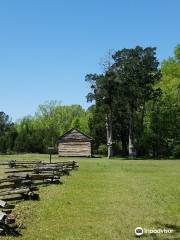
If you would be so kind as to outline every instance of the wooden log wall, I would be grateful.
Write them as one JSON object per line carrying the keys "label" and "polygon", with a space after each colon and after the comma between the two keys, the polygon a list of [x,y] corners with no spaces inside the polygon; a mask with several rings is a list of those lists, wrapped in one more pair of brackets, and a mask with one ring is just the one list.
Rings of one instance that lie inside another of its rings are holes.
{"label": "wooden log wall", "polygon": [[58,150],[59,156],[91,156],[91,142],[60,142],[58,146]]}

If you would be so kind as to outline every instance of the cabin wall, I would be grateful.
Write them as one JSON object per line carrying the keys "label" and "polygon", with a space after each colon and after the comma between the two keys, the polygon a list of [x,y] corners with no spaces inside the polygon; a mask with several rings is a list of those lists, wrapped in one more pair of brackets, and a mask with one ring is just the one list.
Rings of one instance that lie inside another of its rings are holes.
{"label": "cabin wall", "polygon": [[82,142],[73,141],[69,142],[60,142],[58,146],[58,150],[59,156],[91,156],[91,142]]}

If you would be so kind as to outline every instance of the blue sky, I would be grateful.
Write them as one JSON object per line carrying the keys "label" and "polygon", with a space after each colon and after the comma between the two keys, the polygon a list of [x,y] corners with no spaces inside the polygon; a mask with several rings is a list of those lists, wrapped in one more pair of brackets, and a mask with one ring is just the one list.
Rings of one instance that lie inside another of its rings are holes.
{"label": "blue sky", "polygon": [[105,0],[93,0],[89,1],[79,0],[0,0],[0,111],[4,111],[11,116],[13,120],[23,117],[25,115],[34,114],[38,105],[48,100],[58,100],[65,104],[80,104],[84,107],[88,107],[85,97],[88,91],[88,86],[83,79],[87,73],[101,72],[100,61],[106,54],[109,49],[131,48],[137,45],[146,46],[157,46],[157,56],[160,61],[172,55],[173,50],[176,44],[180,42],[180,0],[113,0],[109,1]]}

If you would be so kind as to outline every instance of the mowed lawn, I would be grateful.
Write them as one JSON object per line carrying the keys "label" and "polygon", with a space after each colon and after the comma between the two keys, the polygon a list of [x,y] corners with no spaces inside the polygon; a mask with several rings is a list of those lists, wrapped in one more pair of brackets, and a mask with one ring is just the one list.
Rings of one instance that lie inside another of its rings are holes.
{"label": "mowed lawn", "polygon": [[[63,177],[64,185],[50,185],[46,187],[41,187],[39,192],[40,196],[40,201],[24,201],[18,204],[15,211],[19,213],[19,218],[23,220],[27,227],[21,230],[22,236],[17,239],[36,240],[128,240],[135,239],[134,233],[134,229],[139,226],[149,229],[156,228],[170,228],[174,230],[173,234],[163,234],[145,235],[140,239],[180,239],[180,161],[176,160],[127,160],[116,158],[109,160],[105,158],[73,158],[79,163],[80,167],[78,171],[73,171],[69,177]],[[23,159],[34,160],[39,159],[44,160],[48,160],[48,155],[27,154],[23,155],[0,156],[0,160],[13,159]],[[54,161],[60,160],[57,156],[53,156]],[[13,239],[13,237],[6,238],[3,239]],[[62,158],[68,160],[72,158]]]}

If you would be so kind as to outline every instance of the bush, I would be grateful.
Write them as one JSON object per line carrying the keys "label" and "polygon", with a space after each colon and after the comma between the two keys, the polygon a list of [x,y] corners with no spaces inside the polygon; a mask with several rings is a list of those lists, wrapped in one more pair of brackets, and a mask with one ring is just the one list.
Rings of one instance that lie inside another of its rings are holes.
{"label": "bush", "polygon": [[173,150],[173,157],[176,158],[180,158],[180,144],[179,144],[175,146]]}
{"label": "bush", "polygon": [[98,154],[103,155],[107,155],[108,150],[107,145],[103,144],[101,144],[100,146],[99,144],[98,150]]}

